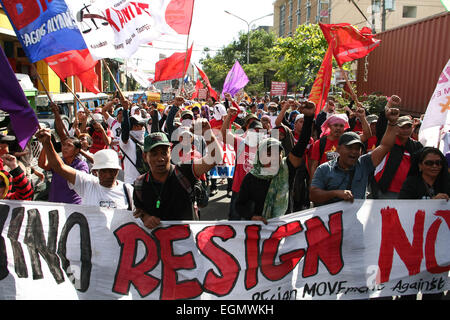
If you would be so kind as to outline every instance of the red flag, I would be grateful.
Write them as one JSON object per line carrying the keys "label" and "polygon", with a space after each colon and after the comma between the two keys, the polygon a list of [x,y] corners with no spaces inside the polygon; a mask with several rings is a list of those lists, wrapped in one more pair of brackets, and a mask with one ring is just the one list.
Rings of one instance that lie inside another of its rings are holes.
{"label": "red flag", "polygon": [[184,34],[186,35],[190,33],[193,11],[194,4],[194,0],[171,0],[166,9],[165,14],[165,19],[167,24],[172,28],[179,34]]}
{"label": "red flag", "polygon": [[332,73],[332,51],[329,46],[324,58],[321,66],[315,80],[308,99],[316,104],[316,115],[322,110],[325,105],[327,99],[331,81]]}
{"label": "red flag", "polygon": [[99,93],[98,84],[98,77],[94,70],[94,68],[98,61],[93,59],[87,48],[83,50],[72,50],[48,57],[44,59],[50,67],[58,76],[63,82],[66,78],[74,75],[78,77],[85,88],[91,92],[95,93]]}
{"label": "red flag", "polygon": [[370,29],[365,27],[360,30],[357,29],[350,24],[346,23],[339,24],[319,24],[322,31],[329,45],[332,48],[333,54],[340,67],[343,63],[364,57],[378,46],[379,46],[382,40],[374,39]]}
{"label": "red flag", "polygon": [[204,80],[207,87],[209,91],[210,96],[215,98],[217,101],[218,97],[217,93],[213,90],[211,85],[209,79],[204,71],[197,66],[196,66],[202,79]]}
{"label": "red flag", "polygon": [[193,45],[192,44],[187,53],[174,53],[168,58],[158,61],[155,66],[155,78],[154,82],[183,78],[187,70],[189,65],[192,52]]}
{"label": "red flag", "polygon": [[199,78],[196,83],[195,90],[195,92],[193,94],[191,99],[194,99],[198,97],[199,93],[199,89],[203,89],[204,87],[201,81],[200,80]]}

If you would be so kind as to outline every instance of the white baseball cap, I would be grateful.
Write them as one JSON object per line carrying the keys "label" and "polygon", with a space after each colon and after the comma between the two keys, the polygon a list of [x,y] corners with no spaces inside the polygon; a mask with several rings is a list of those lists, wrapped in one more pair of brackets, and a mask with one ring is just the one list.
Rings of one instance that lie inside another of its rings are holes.
{"label": "white baseball cap", "polygon": [[118,169],[118,170],[122,169],[120,165],[119,158],[117,152],[111,149],[105,149],[99,151],[95,153],[93,157],[94,163],[91,170],[108,169]]}

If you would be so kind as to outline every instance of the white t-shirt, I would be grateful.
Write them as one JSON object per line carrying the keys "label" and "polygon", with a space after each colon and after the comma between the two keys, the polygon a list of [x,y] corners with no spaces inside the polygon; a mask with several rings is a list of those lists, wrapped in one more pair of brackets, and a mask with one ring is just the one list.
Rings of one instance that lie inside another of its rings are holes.
{"label": "white t-shirt", "polygon": [[[75,184],[68,183],[69,188],[75,191],[82,199],[81,205],[97,206],[103,208],[118,209],[128,209],[128,202],[124,190],[123,182],[117,180],[117,185],[109,189],[100,185],[98,177],[77,170],[76,175]],[[128,184],[128,195],[132,197],[132,187]],[[132,201],[132,198],[129,199]]]}
{"label": "white t-shirt", "polygon": [[125,183],[133,184],[134,182],[140,175],[135,166],[136,162],[136,145],[134,141],[130,137],[127,144],[124,143],[120,138],[120,147],[125,154],[123,155],[124,179]]}

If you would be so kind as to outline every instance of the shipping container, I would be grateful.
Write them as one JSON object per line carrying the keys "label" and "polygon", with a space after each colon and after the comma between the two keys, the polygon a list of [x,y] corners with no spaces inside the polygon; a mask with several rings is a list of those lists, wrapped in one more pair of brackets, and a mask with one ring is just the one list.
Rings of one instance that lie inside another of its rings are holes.
{"label": "shipping container", "polygon": [[417,116],[425,112],[440,75],[450,57],[450,12],[446,12],[416,22],[398,27],[378,34],[374,37],[381,40],[381,45],[374,50],[366,57],[358,60],[357,77],[357,89],[359,95],[377,92],[387,96],[395,94],[401,97],[402,101],[401,110],[403,114],[407,113]]}

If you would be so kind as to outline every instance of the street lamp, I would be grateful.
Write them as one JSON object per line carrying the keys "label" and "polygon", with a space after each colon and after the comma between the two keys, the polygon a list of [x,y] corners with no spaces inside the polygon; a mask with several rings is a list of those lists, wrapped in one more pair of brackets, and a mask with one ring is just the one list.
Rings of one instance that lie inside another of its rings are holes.
{"label": "street lamp", "polygon": [[247,64],[249,64],[249,53],[250,43],[249,39],[250,35],[250,27],[252,23],[258,20],[262,19],[266,17],[273,16],[273,13],[268,14],[259,18],[253,20],[249,22],[242,18],[226,10],[224,10],[225,12],[226,13],[235,17],[243,21],[247,24],[248,28],[247,39]]}

